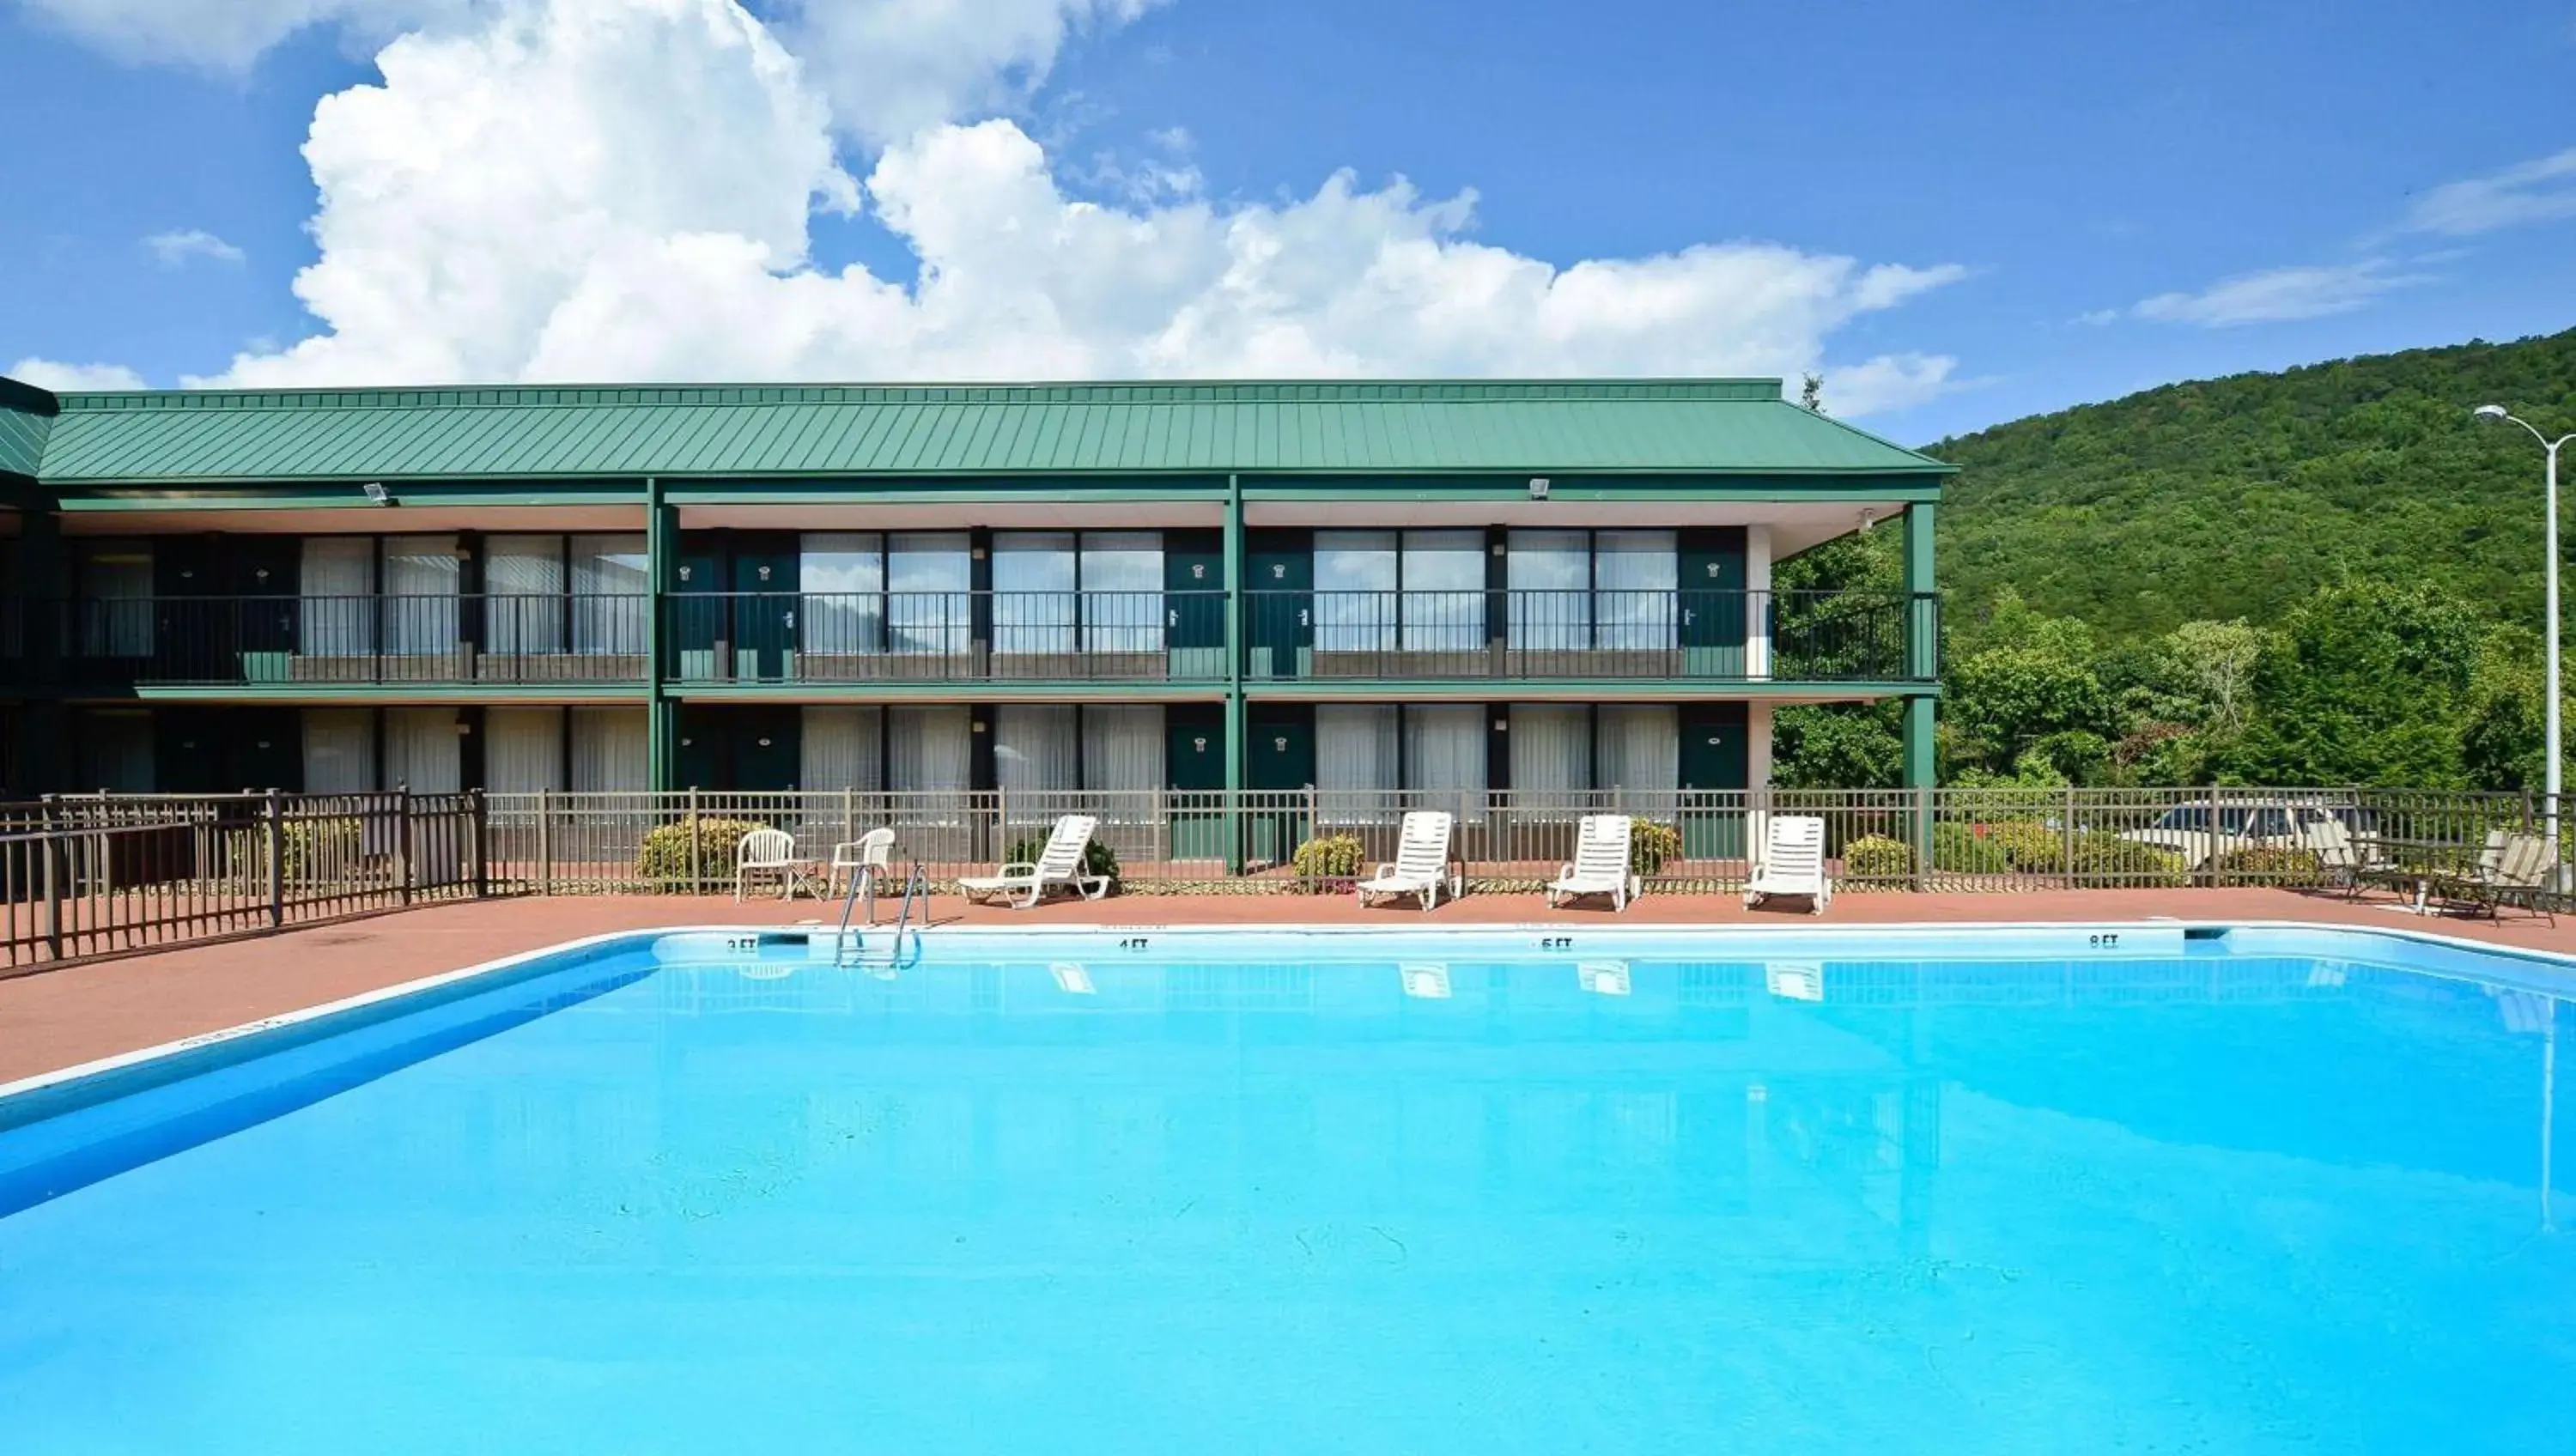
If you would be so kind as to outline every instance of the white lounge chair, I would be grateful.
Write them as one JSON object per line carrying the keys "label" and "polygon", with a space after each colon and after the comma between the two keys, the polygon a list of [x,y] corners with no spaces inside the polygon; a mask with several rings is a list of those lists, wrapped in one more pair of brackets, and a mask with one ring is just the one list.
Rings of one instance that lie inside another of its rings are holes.
{"label": "white lounge chair", "polygon": [[1004,863],[993,876],[961,877],[958,883],[964,898],[975,903],[989,903],[996,897],[1018,897],[1017,908],[1033,908],[1051,889],[1064,888],[1093,901],[1104,897],[1110,885],[1109,877],[1086,874],[1083,867],[1098,820],[1088,815],[1064,815],[1057,819],[1037,861]]}
{"label": "white lounge chair", "polygon": [[1546,902],[1551,909],[1584,895],[1610,896],[1614,912],[1620,911],[1641,892],[1641,878],[1631,871],[1633,819],[1625,815],[1586,815],[1580,823],[1574,861],[1564,864],[1558,877],[1545,888]]}
{"label": "white lounge chair", "polygon": [[1382,898],[1410,895],[1418,897],[1425,912],[1435,907],[1444,888],[1454,900],[1463,890],[1463,875],[1454,864],[1450,851],[1454,817],[1445,811],[1411,811],[1401,821],[1396,861],[1378,864],[1373,875],[1355,886],[1358,903],[1365,908]]}
{"label": "white lounge chair", "polygon": [[746,833],[738,844],[735,899],[741,903],[750,884],[764,877],[778,881],[781,899],[791,899],[800,887],[820,898],[813,879],[814,861],[797,856],[793,835],[784,830],[766,827]]}
{"label": "white lounge chair", "polygon": [[1799,815],[1774,815],[1770,820],[1764,854],[1745,890],[1744,904],[1750,910],[1772,896],[1807,897],[1811,913],[1821,913],[1830,901],[1831,885],[1824,868],[1824,820],[1818,817]]}

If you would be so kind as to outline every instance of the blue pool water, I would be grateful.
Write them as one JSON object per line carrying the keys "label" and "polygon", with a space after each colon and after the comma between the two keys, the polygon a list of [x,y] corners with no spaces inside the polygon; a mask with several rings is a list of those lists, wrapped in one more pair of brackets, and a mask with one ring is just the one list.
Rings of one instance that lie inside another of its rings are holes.
{"label": "blue pool water", "polygon": [[1152,935],[934,938],[923,963],[880,978],[709,935],[614,947],[333,1034],[244,1039],[101,1103],[45,1092],[0,1103],[0,1452],[1873,1452],[2560,1452],[2576,1450],[2576,1200],[2541,1181],[2576,1181],[2576,1098],[2556,1082],[2563,971],[2376,937],[2252,929],[2186,944],[2169,928],[2103,950],[2080,937],[1931,938]]}

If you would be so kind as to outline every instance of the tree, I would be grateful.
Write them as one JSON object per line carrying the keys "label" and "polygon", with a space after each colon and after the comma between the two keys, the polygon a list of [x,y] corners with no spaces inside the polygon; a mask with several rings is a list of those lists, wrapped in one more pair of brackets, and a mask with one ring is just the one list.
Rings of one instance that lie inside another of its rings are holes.
{"label": "tree", "polygon": [[1802,378],[1799,401],[1801,407],[1818,414],[1825,414],[1822,396],[1822,380],[1820,374],[1806,371]]}
{"label": "tree", "polygon": [[2462,753],[2474,682],[2490,627],[2475,610],[2434,585],[2359,580],[2322,588],[2287,614],[2278,639],[2262,654],[2251,679],[2255,703],[2242,744],[2227,766],[2248,782],[2287,785],[2354,784],[2437,788],[2469,786],[2470,778]]}

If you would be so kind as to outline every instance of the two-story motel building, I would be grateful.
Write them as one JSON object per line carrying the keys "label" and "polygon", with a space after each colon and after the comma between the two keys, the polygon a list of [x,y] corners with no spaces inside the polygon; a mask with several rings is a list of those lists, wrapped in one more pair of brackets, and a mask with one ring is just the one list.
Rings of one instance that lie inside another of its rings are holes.
{"label": "two-story motel building", "polygon": [[[981,789],[1736,790],[1768,783],[1772,712],[1781,703],[1902,698],[1908,782],[1930,781],[1938,643],[1932,522],[1947,466],[1790,403],[1772,380],[546,387],[57,394],[0,380],[0,530],[7,530],[7,790],[71,790]],[[1778,561],[1871,527],[1902,532],[1905,592],[1864,599],[1773,593]]]}

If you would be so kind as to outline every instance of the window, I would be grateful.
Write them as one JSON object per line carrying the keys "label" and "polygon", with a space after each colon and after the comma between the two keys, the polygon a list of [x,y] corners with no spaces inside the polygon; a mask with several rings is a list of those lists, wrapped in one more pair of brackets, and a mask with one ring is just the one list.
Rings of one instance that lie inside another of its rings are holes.
{"label": "window", "polygon": [[1398,584],[1398,533],[1390,531],[1320,531],[1314,537],[1314,648],[1319,652],[1383,651],[1393,646],[1396,620],[1394,592]]}
{"label": "window", "polygon": [[889,594],[887,612],[891,650],[898,653],[963,656],[971,639],[971,552],[968,532],[942,533],[890,533],[886,573]]}
{"label": "window", "polygon": [[883,714],[875,707],[808,706],[803,709],[800,785],[808,791],[856,791],[873,793],[883,787]]}
{"label": "window", "polygon": [[1615,793],[1615,800],[1625,812],[1668,818],[1677,810],[1680,773],[1678,713],[1672,705],[1605,705],[1597,710],[1595,788]]}
{"label": "window", "polygon": [[[302,541],[300,566],[299,651],[306,656],[368,656],[375,651],[374,540],[368,537],[307,537]],[[316,792],[340,792],[344,790],[312,790]]]}
{"label": "window", "polygon": [[645,598],[650,586],[645,539],[634,535],[574,535],[569,541],[573,590],[572,619],[574,652],[596,655],[641,655],[645,649]]}
{"label": "window", "polygon": [[484,720],[485,787],[493,793],[527,793],[562,790],[565,786],[563,767],[563,710],[559,708],[493,708],[487,709]]}
{"label": "window", "polygon": [[307,709],[303,716],[303,780],[307,794],[345,794],[372,792],[377,784],[373,715],[366,709]]}
{"label": "window", "polygon": [[1591,533],[1581,530],[1512,530],[1507,537],[1508,637],[1511,647],[1556,651],[1587,649],[1592,644]]}
{"label": "window", "polygon": [[888,788],[899,794],[964,795],[971,783],[970,710],[963,706],[898,706],[887,709]]}
{"label": "window", "polygon": [[1482,650],[1484,643],[1485,542],[1479,530],[1415,530],[1402,533],[1402,595],[1399,607],[1402,646],[1406,651],[1463,652]]}
{"label": "window", "polygon": [[84,791],[99,790],[126,793],[145,793],[154,790],[155,761],[153,723],[147,711],[94,711],[81,714],[77,721],[75,756],[80,788]]}
{"label": "window", "polygon": [[451,794],[461,787],[460,758],[456,711],[452,708],[414,708],[385,709],[385,757],[383,781],[387,787],[407,787],[413,794]]}
{"label": "window", "polygon": [[495,535],[486,540],[485,568],[487,650],[496,654],[513,655],[562,652],[566,643],[563,595],[566,587],[563,539],[554,535]]}
{"label": "window", "polygon": [[1592,787],[1592,709],[1583,704],[1517,704],[1510,707],[1507,717],[1511,791],[1515,802],[1526,808],[1564,807]]}
{"label": "window", "polygon": [[569,776],[571,789],[580,792],[632,792],[649,787],[648,715],[644,709],[624,707],[582,707],[569,710]]}
{"label": "window", "polygon": [[1405,788],[1412,791],[1411,799],[1418,807],[1459,812],[1465,822],[1481,822],[1487,798],[1486,729],[1485,708],[1475,705],[1414,706],[1407,706],[1403,711]]}
{"label": "window", "polygon": [[79,560],[80,625],[79,648],[84,655],[134,658],[149,657],[154,652],[155,618],[153,554],[150,542],[84,547]]}
{"label": "window", "polygon": [[399,655],[438,655],[452,653],[458,644],[458,596],[461,574],[454,535],[399,535],[384,539],[382,612],[384,651]]}
{"label": "window", "polygon": [[1595,644],[1602,649],[1622,651],[1667,651],[1677,646],[1676,590],[1678,569],[1675,532],[1647,530],[1605,530],[1597,533],[1594,545],[1594,592]]}
{"label": "window", "polygon": [[1160,535],[1154,532],[1086,532],[1080,536],[1079,577],[1083,647],[1087,652],[1158,653],[1164,649],[1163,554]]}
{"label": "window", "polygon": [[1148,808],[1147,798],[1167,783],[1165,715],[1161,705],[1085,706],[1081,711],[1081,763],[1083,787],[1089,791],[1136,796],[1137,803],[1118,806],[1135,813]]}
{"label": "window", "polygon": [[799,589],[804,594],[799,617],[801,651],[810,655],[873,655],[884,651],[886,568],[883,537],[876,533],[806,533],[801,539]]}
{"label": "window", "polygon": [[1008,532],[995,534],[992,547],[993,617],[993,650],[996,655],[1071,655],[1076,651],[1077,565],[1074,534],[1069,532]]}
{"label": "window", "polygon": [[1316,784],[1321,814],[1327,822],[1359,822],[1363,816],[1376,817],[1387,793],[1399,787],[1400,738],[1399,711],[1395,705],[1323,704],[1316,708]]}
{"label": "window", "polygon": [[[996,786],[1008,796],[1043,794],[1077,788],[1079,771],[1074,708],[1068,705],[1005,704],[995,709],[993,724]],[[1053,814],[1053,805],[1042,810],[1034,801],[1025,808],[1012,804],[1014,821]]]}

